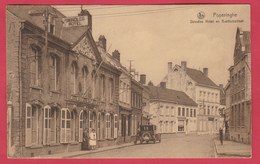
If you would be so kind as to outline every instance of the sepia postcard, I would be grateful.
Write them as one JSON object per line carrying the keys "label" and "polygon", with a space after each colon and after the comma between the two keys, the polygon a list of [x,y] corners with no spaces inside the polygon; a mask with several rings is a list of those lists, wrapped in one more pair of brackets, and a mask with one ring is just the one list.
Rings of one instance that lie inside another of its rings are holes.
{"label": "sepia postcard", "polygon": [[6,5],[6,68],[7,136],[7,152],[8,158],[135,158],[252,158],[252,117],[250,7],[248,4],[226,5],[209,4],[165,5],[23,5]]}

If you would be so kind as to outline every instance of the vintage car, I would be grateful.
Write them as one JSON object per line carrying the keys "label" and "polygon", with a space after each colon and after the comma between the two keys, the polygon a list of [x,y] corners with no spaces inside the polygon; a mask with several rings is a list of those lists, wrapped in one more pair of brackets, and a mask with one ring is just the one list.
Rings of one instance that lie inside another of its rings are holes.
{"label": "vintage car", "polygon": [[161,134],[157,133],[156,132],[156,126],[154,125],[141,125],[139,128],[139,129],[135,142],[136,145],[138,141],[139,140],[142,145],[143,142],[148,143],[150,142],[148,141],[153,141],[151,142],[156,143],[156,141],[161,142]]}

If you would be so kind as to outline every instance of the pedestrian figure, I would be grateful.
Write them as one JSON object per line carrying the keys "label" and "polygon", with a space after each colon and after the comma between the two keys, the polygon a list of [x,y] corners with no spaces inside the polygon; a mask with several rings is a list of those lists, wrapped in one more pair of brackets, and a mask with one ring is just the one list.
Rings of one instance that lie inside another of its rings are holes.
{"label": "pedestrian figure", "polygon": [[136,144],[138,140],[140,140],[141,135],[140,126],[137,130],[136,138],[134,143]]}
{"label": "pedestrian figure", "polygon": [[90,141],[89,139],[90,150],[94,150],[96,147],[96,134],[94,129],[93,128],[89,135]]}
{"label": "pedestrian figure", "polygon": [[88,129],[84,129],[83,134],[82,151],[83,150],[89,150],[89,133]]}
{"label": "pedestrian figure", "polygon": [[223,130],[220,126],[219,132],[220,142],[222,146],[223,144]]}

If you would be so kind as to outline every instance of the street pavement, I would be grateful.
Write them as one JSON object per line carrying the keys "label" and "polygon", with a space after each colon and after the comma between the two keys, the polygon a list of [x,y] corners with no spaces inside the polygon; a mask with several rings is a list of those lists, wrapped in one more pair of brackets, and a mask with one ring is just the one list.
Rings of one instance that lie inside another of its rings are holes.
{"label": "street pavement", "polygon": [[251,157],[252,153],[252,149],[251,145],[240,143],[232,141],[224,141],[222,146],[219,140],[214,140],[214,141],[216,148],[216,153],[218,157],[224,157],[222,158],[229,157],[233,157],[231,158],[240,157]]}
{"label": "street pavement", "polygon": [[207,135],[187,134],[189,135],[183,134],[173,134],[171,135],[162,135],[162,143],[150,144],[140,144],[132,146],[124,147],[117,149],[95,153],[83,154],[74,158],[212,158],[216,157],[214,142],[214,137]]}

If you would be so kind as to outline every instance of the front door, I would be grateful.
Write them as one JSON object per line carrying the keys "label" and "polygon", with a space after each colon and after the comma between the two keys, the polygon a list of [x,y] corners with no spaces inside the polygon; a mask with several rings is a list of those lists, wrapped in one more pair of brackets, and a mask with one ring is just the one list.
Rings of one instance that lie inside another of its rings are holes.
{"label": "front door", "polygon": [[122,119],[121,124],[122,129],[121,132],[123,139],[124,143],[126,140],[126,117],[123,113],[121,116]]}

